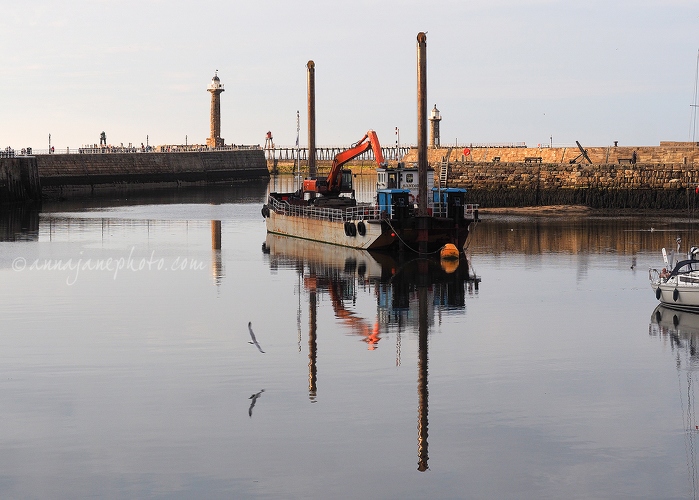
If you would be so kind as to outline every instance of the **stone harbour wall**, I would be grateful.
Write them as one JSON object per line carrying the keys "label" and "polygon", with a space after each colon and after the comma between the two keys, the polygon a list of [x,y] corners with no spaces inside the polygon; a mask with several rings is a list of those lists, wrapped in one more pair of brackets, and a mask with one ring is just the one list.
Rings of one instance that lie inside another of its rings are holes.
{"label": "stone harbour wall", "polygon": [[581,204],[596,208],[684,209],[698,195],[696,189],[699,185],[699,171],[693,163],[647,164],[555,164],[459,162],[449,165],[448,187],[462,187],[468,190],[468,201],[492,207],[533,206],[560,204]]}
{"label": "stone harbour wall", "polygon": [[161,153],[66,154],[42,155],[36,157],[39,175],[44,191],[60,190],[78,187],[120,187],[146,185],[176,186],[190,184],[203,184],[230,181],[266,178],[269,176],[263,150],[234,150],[228,151]]}
{"label": "stone harbour wall", "polygon": [[[560,148],[542,147],[531,148],[517,147],[468,147],[428,149],[428,162],[435,170],[435,182],[438,182],[440,170],[447,164],[447,187],[466,187],[468,201],[488,207],[511,207],[568,204],[585,205],[593,208],[670,209],[683,209],[696,206],[699,195],[696,189],[699,185],[699,143],[675,142],[661,142],[659,146],[627,147],[587,147],[585,150],[592,164],[585,159],[577,146]],[[417,161],[417,149],[413,149],[403,158],[407,165]]]}

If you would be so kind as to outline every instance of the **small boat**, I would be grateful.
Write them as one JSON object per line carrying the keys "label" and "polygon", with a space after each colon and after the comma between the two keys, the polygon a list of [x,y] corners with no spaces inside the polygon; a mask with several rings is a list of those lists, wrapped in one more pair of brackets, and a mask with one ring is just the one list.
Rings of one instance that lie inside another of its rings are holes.
{"label": "small boat", "polygon": [[305,179],[300,190],[285,193],[271,192],[261,210],[269,233],[287,236],[365,250],[386,250],[399,249],[417,252],[421,243],[428,253],[437,252],[447,244],[454,244],[460,252],[466,243],[471,226],[478,221],[478,206],[465,203],[466,190],[458,188],[431,188],[428,192],[427,215],[419,216],[412,186],[384,187],[378,182],[374,203],[358,203],[353,195],[352,172],[341,168],[347,162],[365,152],[373,150],[380,174],[401,176],[399,169],[387,169],[376,134],[371,130],[349,149],[337,154],[327,179]]}
{"label": "small boat", "polygon": [[[669,257],[665,248],[662,249],[663,257],[666,266],[659,270],[653,268],[649,269],[649,278],[651,286],[661,304],[668,308],[693,312],[699,312],[699,248],[691,247],[686,259],[675,261],[675,253]],[[679,254],[681,240],[677,238],[677,254]]]}

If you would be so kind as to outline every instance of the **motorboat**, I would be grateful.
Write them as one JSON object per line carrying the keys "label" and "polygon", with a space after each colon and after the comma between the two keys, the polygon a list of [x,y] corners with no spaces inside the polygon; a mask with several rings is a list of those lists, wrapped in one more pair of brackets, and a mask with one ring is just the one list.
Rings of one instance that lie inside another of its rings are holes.
{"label": "motorboat", "polygon": [[677,252],[668,257],[666,249],[662,249],[663,258],[665,265],[661,270],[649,268],[649,278],[651,286],[657,298],[661,304],[668,308],[693,312],[699,312],[699,247],[691,247],[685,259],[675,260],[675,255],[679,254],[681,240],[677,238]]}

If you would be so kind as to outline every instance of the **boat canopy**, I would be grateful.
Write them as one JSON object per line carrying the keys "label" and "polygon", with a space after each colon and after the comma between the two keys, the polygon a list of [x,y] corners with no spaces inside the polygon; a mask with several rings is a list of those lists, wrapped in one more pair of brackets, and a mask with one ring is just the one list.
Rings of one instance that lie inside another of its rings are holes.
{"label": "boat canopy", "polygon": [[674,276],[682,274],[686,274],[695,271],[699,271],[699,260],[689,259],[691,260],[683,260],[678,262],[670,274],[670,278]]}

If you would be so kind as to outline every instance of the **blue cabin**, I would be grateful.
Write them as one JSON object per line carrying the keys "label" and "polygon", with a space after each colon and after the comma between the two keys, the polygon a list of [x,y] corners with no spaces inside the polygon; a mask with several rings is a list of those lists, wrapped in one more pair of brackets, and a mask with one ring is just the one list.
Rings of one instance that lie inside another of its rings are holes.
{"label": "blue cabin", "polygon": [[412,209],[412,205],[409,200],[410,192],[408,189],[379,189],[377,192],[377,203],[380,210],[387,213],[390,218],[401,218],[409,215],[409,211]]}
{"label": "blue cabin", "polygon": [[432,188],[433,215],[451,218],[463,218],[464,214],[465,199],[466,189],[462,188]]}

